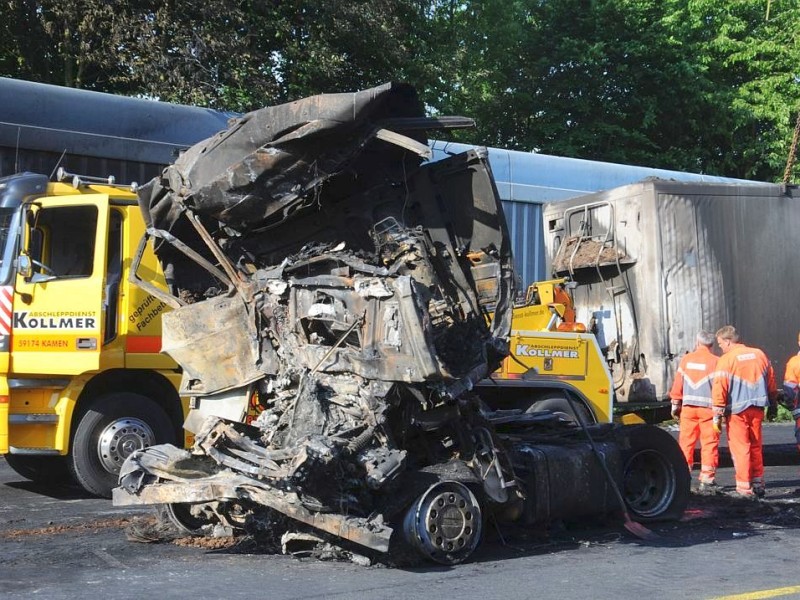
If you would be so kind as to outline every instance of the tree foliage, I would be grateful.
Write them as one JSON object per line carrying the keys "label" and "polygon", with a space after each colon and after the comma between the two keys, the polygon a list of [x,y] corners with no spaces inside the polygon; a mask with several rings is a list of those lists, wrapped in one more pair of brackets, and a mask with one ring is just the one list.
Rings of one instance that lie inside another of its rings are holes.
{"label": "tree foliage", "polygon": [[220,0],[203,4],[191,0],[0,0],[0,75],[240,111],[323,92],[350,91],[397,79],[416,83],[431,113],[470,115],[477,120],[478,129],[458,134],[463,141],[577,157],[768,180],[782,176],[800,100],[799,0],[523,0]]}
{"label": "tree foliage", "polygon": [[477,3],[452,3],[445,20],[456,43],[448,53],[456,58],[457,72],[452,87],[434,104],[446,111],[465,112],[478,118],[479,130],[463,139],[525,150],[535,150],[551,154],[767,180],[779,178],[787,156],[794,120],[800,105],[798,25],[800,13],[797,0],[771,0],[768,19],[765,1],[667,0],[568,0],[535,2],[488,0]]}

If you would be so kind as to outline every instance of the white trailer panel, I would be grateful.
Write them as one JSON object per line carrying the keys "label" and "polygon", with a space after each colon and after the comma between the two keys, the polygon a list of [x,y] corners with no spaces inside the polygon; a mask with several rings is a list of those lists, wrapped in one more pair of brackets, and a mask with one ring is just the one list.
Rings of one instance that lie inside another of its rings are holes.
{"label": "white trailer panel", "polygon": [[694,348],[696,332],[702,328],[713,332],[726,323],[736,326],[745,342],[765,349],[780,380],[787,357],[796,352],[800,315],[797,304],[800,282],[792,269],[800,262],[800,246],[794,240],[800,228],[800,191],[793,187],[770,184],[747,185],[650,180],[547,205],[543,211],[548,270],[559,275],[569,275],[580,285],[573,291],[579,318],[592,328],[608,357],[614,378],[618,401],[644,401],[665,399],[681,356]]}

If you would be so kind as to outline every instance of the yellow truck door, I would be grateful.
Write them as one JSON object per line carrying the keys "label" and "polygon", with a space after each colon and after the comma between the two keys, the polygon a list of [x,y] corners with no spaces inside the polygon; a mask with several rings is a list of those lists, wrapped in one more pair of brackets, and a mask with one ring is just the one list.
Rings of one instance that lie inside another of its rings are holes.
{"label": "yellow truck door", "polygon": [[109,212],[109,197],[102,194],[51,197],[41,204],[35,203],[28,209],[20,263],[28,263],[28,268],[20,268],[16,281],[16,291],[13,302],[11,371],[15,374],[51,374],[74,375],[99,369],[104,327],[103,303]]}

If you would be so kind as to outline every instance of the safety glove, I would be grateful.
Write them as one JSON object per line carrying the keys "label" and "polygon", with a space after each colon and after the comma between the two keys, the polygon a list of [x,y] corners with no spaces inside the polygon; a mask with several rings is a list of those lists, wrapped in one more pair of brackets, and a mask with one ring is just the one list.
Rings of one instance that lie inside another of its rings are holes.
{"label": "safety glove", "polygon": [[713,428],[716,433],[722,433],[722,427],[723,415],[719,414],[715,414],[713,417],[713,421],[712,424]]}
{"label": "safety glove", "polygon": [[681,405],[673,402],[671,405],[671,415],[673,419],[679,420],[681,411]]}

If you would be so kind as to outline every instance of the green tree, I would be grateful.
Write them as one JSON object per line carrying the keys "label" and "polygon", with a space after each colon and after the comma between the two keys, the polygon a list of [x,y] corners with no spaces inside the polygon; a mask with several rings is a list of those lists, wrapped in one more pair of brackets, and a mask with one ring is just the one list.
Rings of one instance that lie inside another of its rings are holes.
{"label": "green tree", "polygon": [[276,76],[281,83],[282,99],[287,100],[325,92],[350,91],[373,86],[393,80],[425,80],[427,20],[425,14],[425,4],[412,0],[294,0],[281,3],[269,17],[277,43],[273,51]]}
{"label": "green tree", "polygon": [[67,3],[50,0],[0,0],[0,75],[240,111],[320,93],[356,90],[395,79],[415,83],[432,114],[464,114],[476,118],[477,130],[456,133],[457,140],[560,155],[769,180],[781,177],[800,100],[798,24],[800,20],[800,0],[559,0],[247,0],[200,3],[190,0],[77,0]]}
{"label": "green tree", "polygon": [[733,3],[718,3],[711,0],[696,0],[690,3],[670,0],[670,18],[665,22],[670,32],[696,60],[703,70],[705,78],[714,85],[713,92],[724,105],[726,120],[718,130],[715,161],[719,169],[727,174],[758,179],[775,180],[781,177],[787,157],[796,115],[800,105],[800,45],[798,41],[800,18],[800,6],[796,0],[743,0]]}
{"label": "green tree", "polygon": [[4,35],[0,45],[0,75],[120,93],[147,95],[164,100],[231,110],[245,110],[321,92],[354,90],[396,79],[423,79],[425,38],[427,3],[410,0],[293,0],[279,3],[262,0],[199,2],[192,0],[77,0],[67,3],[50,0],[4,0],[0,7]]}
{"label": "green tree", "polygon": [[192,0],[154,0],[142,2],[119,2],[112,20],[97,24],[106,30],[105,52],[100,60],[105,71],[111,74],[111,86],[129,92],[141,93],[164,100],[230,110],[246,110],[257,100],[276,97],[279,89],[270,60],[271,47],[261,47],[267,33],[256,28],[267,23],[262,19],[256,20],[251,16],[252,6],[246,3],[223,0],[203,3]]}
{"label": "green tree", "polygon": [[771,0],[769,20],[763,0],[741,0],[725,3],[709,0],[571,0],[549,1],[486,0],[478,2],[437,2],[432,13],[438,46],[455,67],[453,77],[446,78],[446,63],[440,64],[441,83],[428,102],[443,112],[470,114],[478,119],[478,130],[459,135],[461,140],[567,156],[770,180],[781,176],[798,104],[798,0]]}
{"label": "green tree", "polygon": [[28,0],[4,0],[0,7],[0,75],[74,87],[102,87],[103,80],[95,81],[99,74],[96,68],[96,49],[102,45],[101,33],[94,26],[95,22],[109,19],[112,13],[110,5],[89,0],[77,0],[66,3],[49,0],[42,1]]}

